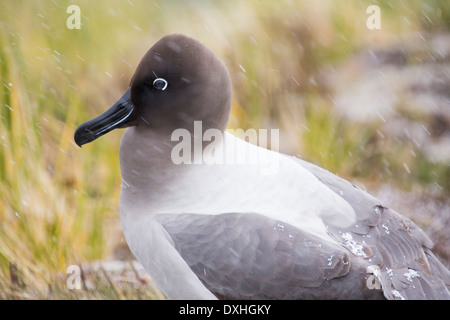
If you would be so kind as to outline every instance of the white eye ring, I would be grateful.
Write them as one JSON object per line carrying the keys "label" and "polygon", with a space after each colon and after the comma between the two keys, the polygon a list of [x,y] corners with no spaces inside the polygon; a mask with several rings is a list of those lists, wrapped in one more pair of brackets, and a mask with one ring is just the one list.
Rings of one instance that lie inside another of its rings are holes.
{"label": "white eye ring", "polygon": [[157,78],[153,81],[153,85],[155,89],[163,91],[167,88],[168,84],[168,83],[165,79],[161,78]]}

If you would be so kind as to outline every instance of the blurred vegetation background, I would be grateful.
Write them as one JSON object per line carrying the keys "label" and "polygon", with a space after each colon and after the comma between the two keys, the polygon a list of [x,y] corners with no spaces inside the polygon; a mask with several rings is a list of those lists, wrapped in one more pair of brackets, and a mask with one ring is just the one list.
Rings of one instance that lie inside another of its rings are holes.
{"label": "blurred vegetation background", "polygon": [[[450,154],[450,2],[442,0],[414,1],[266,1],[262,0],[222,1],[145,1],[141,0],[105,1],[26,1],[3,0],[0,6],[0,299],[77,299],[163,298],[146,277],[131,264],[91,266],[93,261],[130,260],[130,255],[120,254],[125,246],[119,219],[120,173],[117,150],[122,133],[119,129],[80,150],[73,142],[73,133],[77,126],[107,109],[123,94],[141,57],[163,34],[182,33],[200,40],[225,61],[233,81],[233,108],[229,128],[280,128],[280,151],[298,156],[317,164],[363,187],[423,227],[436,243],[436,251],[448,266],[450,259],[449,220]],[[83,274],[83,290],[68,290],[66,268],[73,264],[86,265]],[[366,27],[367,6],[377,4],[381,10],[381,30],[371,30]],[[70,15],[65,11],[73,3],[81,8],[81,29],[68,30],[66,22]]]}

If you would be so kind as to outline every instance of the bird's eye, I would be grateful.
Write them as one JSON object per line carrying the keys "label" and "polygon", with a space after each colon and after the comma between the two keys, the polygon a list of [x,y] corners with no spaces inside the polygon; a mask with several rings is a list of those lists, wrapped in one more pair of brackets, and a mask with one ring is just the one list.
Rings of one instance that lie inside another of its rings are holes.
{"label": "bird's eye", "polygon": [[166,89],[168,84],[168,83],[165,79],[161,78],[158,78],[154,80],[153,83],[154,88],[158,90],[162,90],[162,91]]}

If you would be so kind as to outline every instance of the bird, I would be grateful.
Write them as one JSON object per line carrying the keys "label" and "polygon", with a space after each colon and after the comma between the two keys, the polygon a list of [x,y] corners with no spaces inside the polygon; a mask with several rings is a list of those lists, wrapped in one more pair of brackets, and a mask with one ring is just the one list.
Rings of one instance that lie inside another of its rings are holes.
{"label": "bird", "polygon": [[[75,131],[74,140],[80,147],[117,128],[126,128],[120,143],[119,154],[121,175],[120,216],[126,241],[132,253],[143,266],[156,284],[169,299],[374,299],[450,299],[450,272],[432,251],[433,242],[415,223],[348,181],[322,168],[304,160],[250,143],[225,130],[230,116],[232,96],[232,83],[225,62],[201,42],[181,34],[164,35],[149,49],[140,61],[125,93],[112,107],[99,116],[80,125]],[[242,155],[254,156],[257,161],[238,161]]]}

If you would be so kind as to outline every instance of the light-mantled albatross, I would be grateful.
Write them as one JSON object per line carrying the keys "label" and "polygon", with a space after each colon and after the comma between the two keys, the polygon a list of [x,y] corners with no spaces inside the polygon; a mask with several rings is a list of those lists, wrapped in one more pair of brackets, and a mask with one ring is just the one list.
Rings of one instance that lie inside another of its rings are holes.
{"label": "light-mantled albatross", "polygon": [[[449,299],[450,273],[431,251],[433,244],[427,235],[412,221],[383,205],[380,201],[343,179],[310,163],[248,143],[225,131],[231,108],[231,81],[224,63],[213,52],[197,41],[182,35],[167,35],[151,47],[139,64],[125,94],[104,114],[79,126],[75,133],[75,141],[80,147],[114,129],[127,127],[120,144],[120,165],[122,176],[120,211],[125,237],[131,250],[163,292],[171,299],[419,299]],[[235,161],[242,154],[253,155],[257,161]],[[186,133],[193,138],[187,142],[182,139]],[[276,169],[268,173],[263,170],[272,165]]]}

